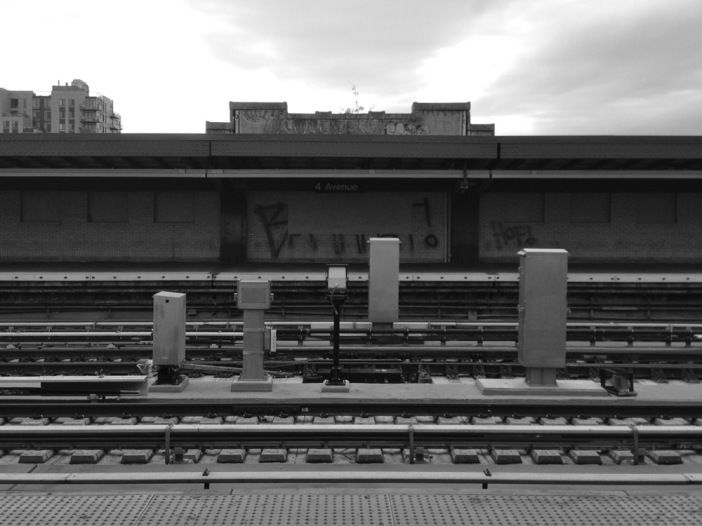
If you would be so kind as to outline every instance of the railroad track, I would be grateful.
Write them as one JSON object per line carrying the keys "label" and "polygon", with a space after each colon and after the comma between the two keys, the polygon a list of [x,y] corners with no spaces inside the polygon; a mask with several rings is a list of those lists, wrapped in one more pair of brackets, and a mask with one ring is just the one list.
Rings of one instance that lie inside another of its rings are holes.
{"label": "railroad track", "polygon": [[[36,316],[55,317],[73,313],[85,313],[95,317],[130,315],[150,315],[153,294],[165,289],[188,294],[188,307],[192,316],[233,318],[241,316],[233,296],[237,281],[203,280],[190,279],[179,281],[168,280],[164,274],[161,281],[138,280],[130,281],[96,281],[94,276],[86,275],[84,281],[13,280],[0,283],[0,317]],[[692,321],[702,318],[702,285],[695,280],[688,282],[650,282],[641,277],[639,282],[619,281],[614,277],[605,281],[571,282],[568,286],[568,302],[571,317],[575,319],[602,319],[661,320],[684,319]],[[473,319],[514,318],[518,299],[518,282],[502,281],[488,274],[485,280],[444,281],[440,273],[432,273],[423,280],[399,281],[400,315],[402,319]],[[267,314],[273,319],[306,319],[329,315],[329,308],[326,298],[326,283],[318,280],[296,281],[275,280],[271,283],[275,301]],[[367,315],[367,281],[350,281],[345,313],[349,319],[364,319]]]}
{"label": "railroad track", "polygon": [[454,463],[481,463],[480,456],[487,457],[495,464],[522,463],[522,456],[530,456],[535,464],[564,464],[564,456],[569,455],[574,463],[602,464],[601,455],[606,455],[617,464],[628,460],[637,465],[647,456],[656,464],[683,464],[683,455],[698,458],[702,445],[702,425],[526,425],[346,424],[157,424],[118,425],[8,425],[0,426],[0,448],[14,452],[22,458],[43,462],[56,451],[89,459],[91,464],[99,461],[105,454],[122,456],[122,463],[146,463],[158,454],[166,464],[188,460],[196,462],[204,455],[216,455],[218,462],[243,462],[247,454],[259,456],[259,462],[285,462],[288,457],[305,453],[309,462],[333,462],[335,454],[347,458],[354,456],[357,463],[384,462],[386,455],[399,455],[401,463],[446,463],[446,456]]}
{"label": "railroad track", "polygon": [[[520,375],[524,371],[517,359],[517,324],[512,322],[442,322],[397,324],[393,329],[374,329],[368,324],[352,322],[341,326],[342,364],[353,381],[427,381],[431,375],[490,377]],[[66,322],[62,323],[0,323],[0,344],[5,346],[0,355],[0,375],[38,374],[129,374],[137,372],[139,361],[151,358],[151,324],[143,322]],[[602,367],[628,368],[636,378],[697,380],[698,371],[702,368],[702,343],[698,338],[702,325],[682,323],[584,323],[572,322],[568,324],[567,365],[562,374],[563,378],[595,378]],[[275,344],[270,349],[266,364],[274,375],[305,375],[309,381],[319,381],[329,367],[331,328],[330,322],[269,323]],[[192,375],[211,373],[225,376],[239,373],[243,332],[240,323],[228,321],[189,322],[187,333],[187,367]]]}

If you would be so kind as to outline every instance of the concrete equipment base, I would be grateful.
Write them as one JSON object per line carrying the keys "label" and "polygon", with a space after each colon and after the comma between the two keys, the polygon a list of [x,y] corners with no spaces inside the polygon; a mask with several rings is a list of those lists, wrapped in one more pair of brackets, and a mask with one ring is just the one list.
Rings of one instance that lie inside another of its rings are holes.
{"label": "concrete equipment base", "polygon": [[476,380],[476,385],[482,394],[488,396],[506,395],[513,396],[565,396],[604,397],[608,396],[607,391],[594,381],[586,380],[558,380],[556,386],[545,386],[531,385],[527,384],[524,378],[502,379],[488,379],[483,378]]}
{"label": "concrete equipment base", "polygon": [[347,380],[345,380],[343,385],[329,385],[327,380],[324,382],[322,386],[321,392],[325,392],[344,393],[349,392],[350,388],[350,382]]}
{"label": "concrete equipment base", "polygon": [[158,384],[154,383],[149,386],[149,392],[182,392],[188,386],[189,382],[189,378],[185,375],[178,384]]}
{"label": "concrete equipment base", "polygon": [[231,392],[267,392],[273,390],[273,383],[271,377],[268,377],[263,380],[236,380],[231,385]]}

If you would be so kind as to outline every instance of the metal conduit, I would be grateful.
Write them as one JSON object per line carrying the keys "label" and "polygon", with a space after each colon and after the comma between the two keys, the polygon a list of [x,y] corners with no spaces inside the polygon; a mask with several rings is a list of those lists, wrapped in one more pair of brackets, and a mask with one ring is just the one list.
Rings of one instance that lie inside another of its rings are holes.
{"label": "metal conduit", "polygon": [[493,472],[489,474],[482,472],[435,472],[404,470],[395,472],[329,471],[316,470],[312,472],[290,471],[205,471],[200,473],[173,471],[163,472],[114,473],[110,472],[76,473],[0,473],[0,484],[170,484],[193,483],[209,485],[216,483],[243,484],[260,483],[388,483],[455,484],[479,484],[486,488],[490,484],[534,484],[589,485],[702,485],[702,475],[691,473],[667,474],[635,473],[629,474],[545,473]]}
{"label": "metal conduit", "polygon": [[[151,338],[152,331],[87,331],[62,331],[58,332],[42,331],[8,331],[0,332],[0,339],[5,338],[15,338],[48,337],[51,339],[55,339],[63,337],[69,338],[94,338],[117,337],[134,337]],[[186,337],[242,337],[244,332],[238,331],[230,332],[216,331],[186,331]]]}

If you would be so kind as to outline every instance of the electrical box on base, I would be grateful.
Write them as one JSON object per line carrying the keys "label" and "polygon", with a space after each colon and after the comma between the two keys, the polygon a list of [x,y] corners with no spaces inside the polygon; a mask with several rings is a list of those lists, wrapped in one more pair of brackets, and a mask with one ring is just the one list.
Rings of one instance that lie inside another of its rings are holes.
{"label": "electrical box on base", "polygon": [[519,252],[520,259],[518,353],[519,362],[526,367],[549,368],[561,368],[565,366],[567,307],[567,274],[568,252],[562,249],[525,249]]}
{"label": "electrical box on base", "polygon": [[237,307],[241,310],[246,310],[250,309],[257,310],[265,310],[270,308],[272,299],[270,291],[270,281],[243,280],[238,283],[237,302]]}
{"label": "electrical box on base", "polygon": [[368,302],[369,306],[369,321],[373,323],[392,323],[398,321],[399,315],[399,276],[400,242],[399,238],[370,238]]}
{"label": "electrical box on base", "polygon": [[186,302],[186,293],[160,292],[153,295],[153,363],[157,366],[165,365],[172,366],[179,366],[185,359]]}

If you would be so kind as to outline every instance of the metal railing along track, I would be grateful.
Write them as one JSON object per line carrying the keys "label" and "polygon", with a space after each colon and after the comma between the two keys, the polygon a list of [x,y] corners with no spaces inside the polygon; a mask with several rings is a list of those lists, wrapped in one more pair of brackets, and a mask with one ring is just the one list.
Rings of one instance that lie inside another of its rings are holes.
{"label": "metal railing along track", "polygon": [[695,449],[702,448],[702,426],[688,425],[679,426],[657,425],[501,425],[372,424],[368,425],[342,424],[175,424],[142,424],[138,425],[0,425],[0,447],[8,449],[17,448],[97,448],[104,449],[141,447],[155,449],[175,446],[190,447],[308,447],[407,447],[411,445],[429,447],[463,447],[490,448],[505,446],[511,447],[610,448],[626,446],[636,449],[643,447],[677,447],[682,444]]}

